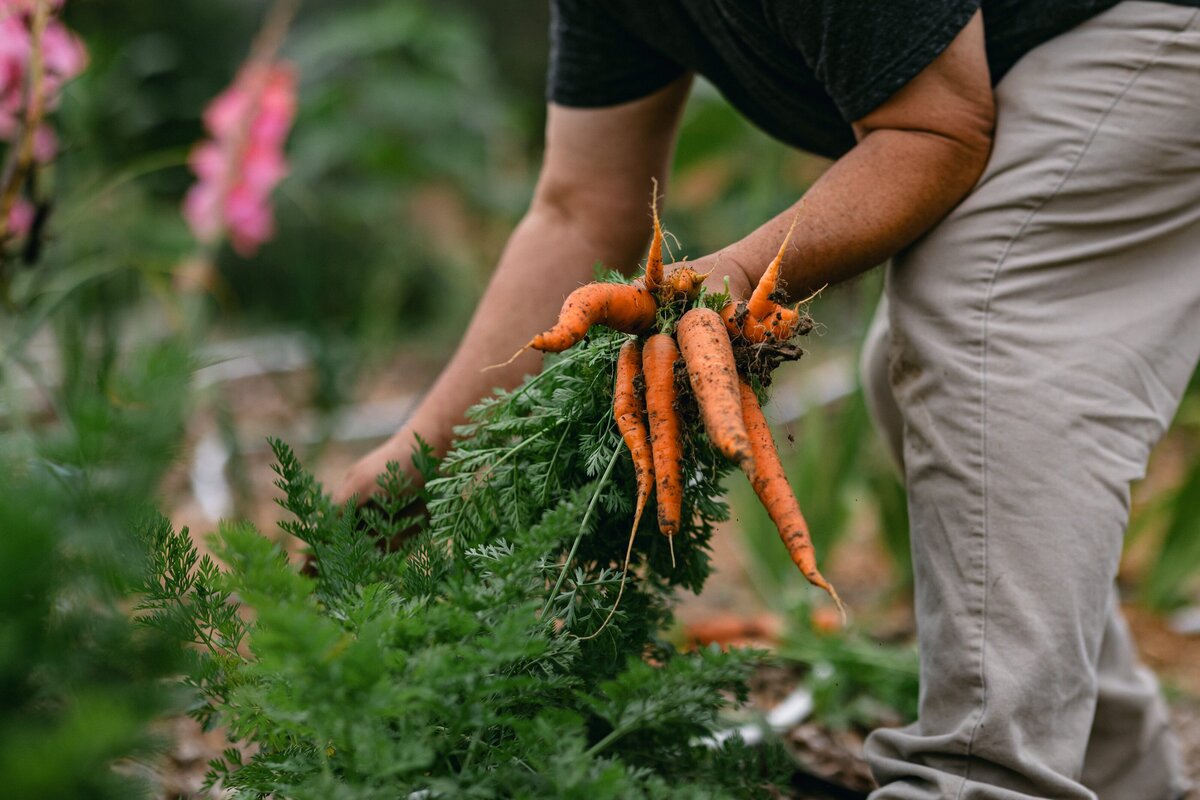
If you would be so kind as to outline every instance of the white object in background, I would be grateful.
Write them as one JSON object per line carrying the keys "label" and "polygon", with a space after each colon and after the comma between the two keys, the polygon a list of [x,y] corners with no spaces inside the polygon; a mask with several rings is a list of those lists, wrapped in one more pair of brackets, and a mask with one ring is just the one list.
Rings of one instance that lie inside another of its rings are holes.
{"label": "white object in background", "polygon": [[1200,606],[1191,606],[1175,612],[1169,619],[1169,627],[1175,632],[1184,635],[1200,635]]}
{"label": "white object in background", "polygon": [[768,729],[776,733],[782,733],[798,725],[812,713],[814,701],[810,690],[802,686],[797,688],[766,715],[765,724],[751,723],[720,731],[710,736],[699,739],[697,743],[715,749],[736,734],[748,745],[755,745],[762,741]]}
{"label": "white object in background", "polygon": [[193,494],[203,514],[211,521],[220,520],[233,512],[234,504],[233,494],[225,474],[225,470],[231,455],[230,449],[217,433],[211,432],[203,436],[196,444],[189,472],[189,476]]}

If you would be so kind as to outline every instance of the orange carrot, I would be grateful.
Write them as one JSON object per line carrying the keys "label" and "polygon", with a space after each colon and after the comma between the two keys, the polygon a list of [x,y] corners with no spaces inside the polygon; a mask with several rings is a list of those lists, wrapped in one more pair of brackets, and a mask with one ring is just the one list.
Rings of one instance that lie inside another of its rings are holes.
{"label": "orange carrot", "polygon": [[643,367],[646,385],[646,400],[652,449],[657,500],[659,531],[668,536],[674,536],[681,526],[683,485],[682,464],[683,447],[681,425],[675,406],[676,399],[674,366],[679,357],[679,351],[674,340],[669,335],[655,334],[647,340],[643,350]]}
{"label": "orange carrot", "polygon": [[744,301],[740,302],[729,301],[721,310],[720,314],[728,332],[731,337],[743,336],[743,326],[747,316],[746,305]]}
{"label": "orange carrot", "polygon": [[756,344],[772,340],[784,343],[796,334],[801,318],[798,308],[789,308],[771,302],[769,314],[764,318],[755,318],[750,315],[746,302],[730,302],[719,312],[732,339],[739,337]]}
{"label": "orange carrot", "polygon": [[633,527],[635,532],[649,496],[654,486],[654,467],[645,409],[637,395],[634,381],[642,372],[642,356],[640,344],[637,339],[631,339],[622,346],[618,355],[614,393],[613,411],[617,427],[632,456],[637,486],[637,498]]}
{"label": "orange carrot", "polygon": [[716,312],[704,307],[697,307],[686,312],[677,325],[677,336],[692,388],[709,438],[721,453],[736,463],[743,464],[752,458],[750,442],[742,416],[738,388],[738,376],[729,338],[721,318]]}
{"label": "orange carrot", "polygon": [[776,291],[783,258],[798,218],[798,214],[793,220],[775,258],[761,277],[748,302],[748,311],[751,318],[758,320],[762,320],[768,316],[776,305],[770,296]]}
{"label": "orange carrot", "polygon": [[748,302],[727,304],[720,314],[732,336],[740,336],[753,343],[761,343],[770,339],[786,341],[794,335],[800,316],[798,310],[784,307],[773,300],[772,296],[778,288],[782,260],[798,217],[793,221],[775,258],[761,277]]}
{"label": "orange carrot", "polygon": [[672,299],[684,299],[690,301],[695,299],[708,274],[700,274],[690,267],[680,266],[667,275],[665,285],[670,294]]}
{"label": "orange carrot", "polygon": [[794,335],[800,316],[798,310],[775,304],[767,316],[759,319],[748,319],[743,333],[751,342],[761,342],[770,339],[777,341],[786,341]]}
{"label": "orange carrot", "polygon": [[647,289],[655,293],[663,286],[663,260],[662,256],[663,234],[657,210],[657,200],[658,188],[657,179],[652,178],[652,198],[653,236],[647,259],[644,281]]}
{"label": "orange carrot", "polygon": [[744,379],[740,384],[741,409],[753,449],[753,463],[742,465],[754,490],[775,524],[791,558],[809,582],[829,593],[844,618],[844,607],[835,589],[821,574],[816,565],[815,554],[807,524],[789,484],[765,418],[753,389]]}
{"label": "orange carrot", "polygon": [[645,287],[635,284],[591,283],[577,289],[569,295],[561,309],[557,325],[536,337],[526,346],[545,352],[562,352],[582,340],[592,325],[601,324],[625,333],[641,333],[653,327],[657,309],[653,296]]}

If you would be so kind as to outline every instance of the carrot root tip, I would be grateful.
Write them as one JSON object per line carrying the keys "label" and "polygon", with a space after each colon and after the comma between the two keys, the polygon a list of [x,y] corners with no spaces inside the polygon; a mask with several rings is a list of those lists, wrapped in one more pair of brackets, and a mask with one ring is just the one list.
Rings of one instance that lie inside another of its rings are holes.
{"label": "carrot root tip", "polygon": [[509,365],[525,352],[533,346],[533,340],[532,340],[517,351],[507,360],[503,362],[483,367],[480,372],[485,372],[504,367]]}

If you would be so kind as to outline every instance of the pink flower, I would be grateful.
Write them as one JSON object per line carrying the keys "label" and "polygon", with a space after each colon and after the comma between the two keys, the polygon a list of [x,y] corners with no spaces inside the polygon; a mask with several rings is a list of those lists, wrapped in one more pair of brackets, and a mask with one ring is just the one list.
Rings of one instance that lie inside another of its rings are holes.
{"label": "pink flower", "polygon": [[25,237],[31,229],[36,213],[34,205],[28,200],[24,198],[17,198],[9,213],[7,231],[9,236],[20,239]]}
{"label": "pink flower", "polygon": [[51,20],[44,33],[43,40],[44,63],[47,77],[55,82],[57,86],[76,77],[84,71],[88,63],[88,53],[82,41],[57,20]]}
{"label": "pink flower", "polygon": [[[33,6],[29,0],[0,0],[0,140],[11,141],[18,135],[25,110],[32,37],[26,12]],[[57,20],[50,20],[42,39],[42,49],[44,70],[41,88],[44,111],[50,111],[57,107],[63,85],[80,74],[87,66],[88,57],[84,43]],[[58,147],[52,129],[42,128],[35,133],[35,160],[44,163],[53,159]]]}
{"label": "pink flower", "polygon": [[[0,15],[17,14],[24,14],[33,13],[35,6],[35,0],[0,0]],[[63,0],[51,0],[50,4],[51,10],[58,10],[63,4]]]}
{"label": "pink flower", "polygon": [[244,66],[230,86],[210,103],[203,116],[205,126],[212,138],[201,142],[192,151],[188,163],[198,179],[184,199],[183,213],[197,240],[211,244],[227,233],[235,250],[244,257],[253,255],[259,246],[274,235],[274,222],[270,198],[275,187],[288,173],[282,150],[296,111],[295,71],[289,64],[277,63],[251,63]]}

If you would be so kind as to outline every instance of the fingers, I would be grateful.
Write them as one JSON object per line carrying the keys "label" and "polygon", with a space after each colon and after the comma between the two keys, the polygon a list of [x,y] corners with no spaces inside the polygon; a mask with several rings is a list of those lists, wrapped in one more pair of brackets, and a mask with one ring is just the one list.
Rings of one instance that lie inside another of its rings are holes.
{"label": "fingers", "polygon": [[352,498],[356,498],[356,505],[361,505],[369,499],[378,489],[375,478],[378,473],[372,473],[372,477],[367,477],[367,473],[372,471],[368,468],[364,468],[364,461],[360,461],[349,470],[333,493],[332,497],[335,504],[342,505]]}
{"label": "fingers", "polygon": [[347,472],[339,485],[334,491],[332,496],[335,503],[340,505],[355,497],[357,505],[361,506],[373,496],[379,493],[378,477],[385,472],[390,461],[405,463],[407,454],[403,452],[401,447],[389,441],[369,453],[354,464]]}

